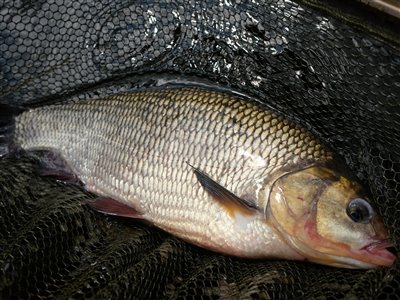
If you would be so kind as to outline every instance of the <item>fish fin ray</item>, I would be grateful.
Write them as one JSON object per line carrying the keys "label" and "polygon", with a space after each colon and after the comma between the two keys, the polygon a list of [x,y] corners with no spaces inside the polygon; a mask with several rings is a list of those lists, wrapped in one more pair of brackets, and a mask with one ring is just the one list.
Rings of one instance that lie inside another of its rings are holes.
{"label": "fish fin ray", "polygon": [[52,150],[39,150],[41,151],[30,152],[29,155],[39,160],[39,165],[36,171],[39,176],[50,177],[63,182],[66,183],[79,185],[83,185],[76,174],[73,171],[61,154],[56,151]]}
{"label": "fish fin ray", "polygon": [[225,207],[228,211],[233,213],[235,210],[239,210],[243,213],[248,214],[254,214],[258,209],[256,205],[245,199],[240,198],[230,191],[222,186],[211,178],[210,176],[199,169],[194,167],[189,164],[192,168],[198,180],[203,187],[211,196]]}
{"label": "fish fin ray", "polygon": [[94,201],[88,202],[89,206],[96,211],[110,215],[130,218],[139,219],[144,219],[143,214],[134,209],[134,208],[112,198],[108,197],[98,197]]}

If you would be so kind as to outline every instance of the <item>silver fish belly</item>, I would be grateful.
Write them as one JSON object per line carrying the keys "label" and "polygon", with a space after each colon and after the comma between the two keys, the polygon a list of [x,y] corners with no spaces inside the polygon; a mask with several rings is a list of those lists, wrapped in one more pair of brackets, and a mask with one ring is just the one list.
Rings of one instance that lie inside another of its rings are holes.
{"label": "silver fish belly", "polygon": [[[16,117],[15,144],[25,149],[51,149],[59,152],[73,171],[91,192],[114,199],[131,207],[140,213],[142,218],[152,222],[158,227],[195,244],[223,253],[245,257],[271,257],[298,258],[298,254],[288,247],[274,230],[266,224],[263,212],[267,204],[259,201],[257,195],[262,185],[287,166],[297,165],[304,161],[316,162],[331,160],[331,153],[308,131],[265,109],[262,105],[250,102],[236,95],[200,88],[164,88],[117,95],[106,98],[75,103],[34,108]],[[216,201],[214,195],[201,184],[193,168],[199,169],[227,190],[251,203],[258,213],[248,214],[227,202]]]}

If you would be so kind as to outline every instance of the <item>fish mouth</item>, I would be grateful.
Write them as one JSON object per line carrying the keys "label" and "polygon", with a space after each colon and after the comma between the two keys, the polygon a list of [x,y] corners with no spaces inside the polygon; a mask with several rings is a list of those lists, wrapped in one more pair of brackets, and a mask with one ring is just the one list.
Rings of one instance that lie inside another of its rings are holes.
{"label": "fish mouth", "polygon": [[387,266],[387,267],[391,266],[396,258],[396,255],[392,252],[394,252],[394,246],[393,242],[389,239],[374,241],[361,248],[360,252],[365,255],[369,263],[376,265]]}

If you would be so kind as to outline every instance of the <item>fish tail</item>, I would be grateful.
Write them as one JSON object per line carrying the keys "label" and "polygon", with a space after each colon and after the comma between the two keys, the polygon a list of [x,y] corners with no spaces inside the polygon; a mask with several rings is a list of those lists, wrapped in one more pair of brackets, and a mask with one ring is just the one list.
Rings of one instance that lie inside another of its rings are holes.
{"label": "fish tail", "polygon": [[21,109],[15,108],[4,104],[0,104],[0,158],[12,154],[16,150],[16,146],[14,142],[15,120],[15,116],[21,113],[22,111]]}

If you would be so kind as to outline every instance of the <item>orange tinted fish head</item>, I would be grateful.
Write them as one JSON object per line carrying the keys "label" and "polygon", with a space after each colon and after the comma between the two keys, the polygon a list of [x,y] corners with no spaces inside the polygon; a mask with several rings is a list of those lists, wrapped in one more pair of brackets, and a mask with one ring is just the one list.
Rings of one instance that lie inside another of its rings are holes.
{"label": "orange tinted fish head", "polygon": [[372,268],[380,266],[391,267],[396,257],[387,248],[394,246],[379,214],[364,194],[360,185],[348,179],[325,167],[310,167],[302,170],[284,175],[275,182],[268,195],[269,199],[267,210],[267,220],[287,243],[307,260],[318,263],[333,266],[351,268]]}

